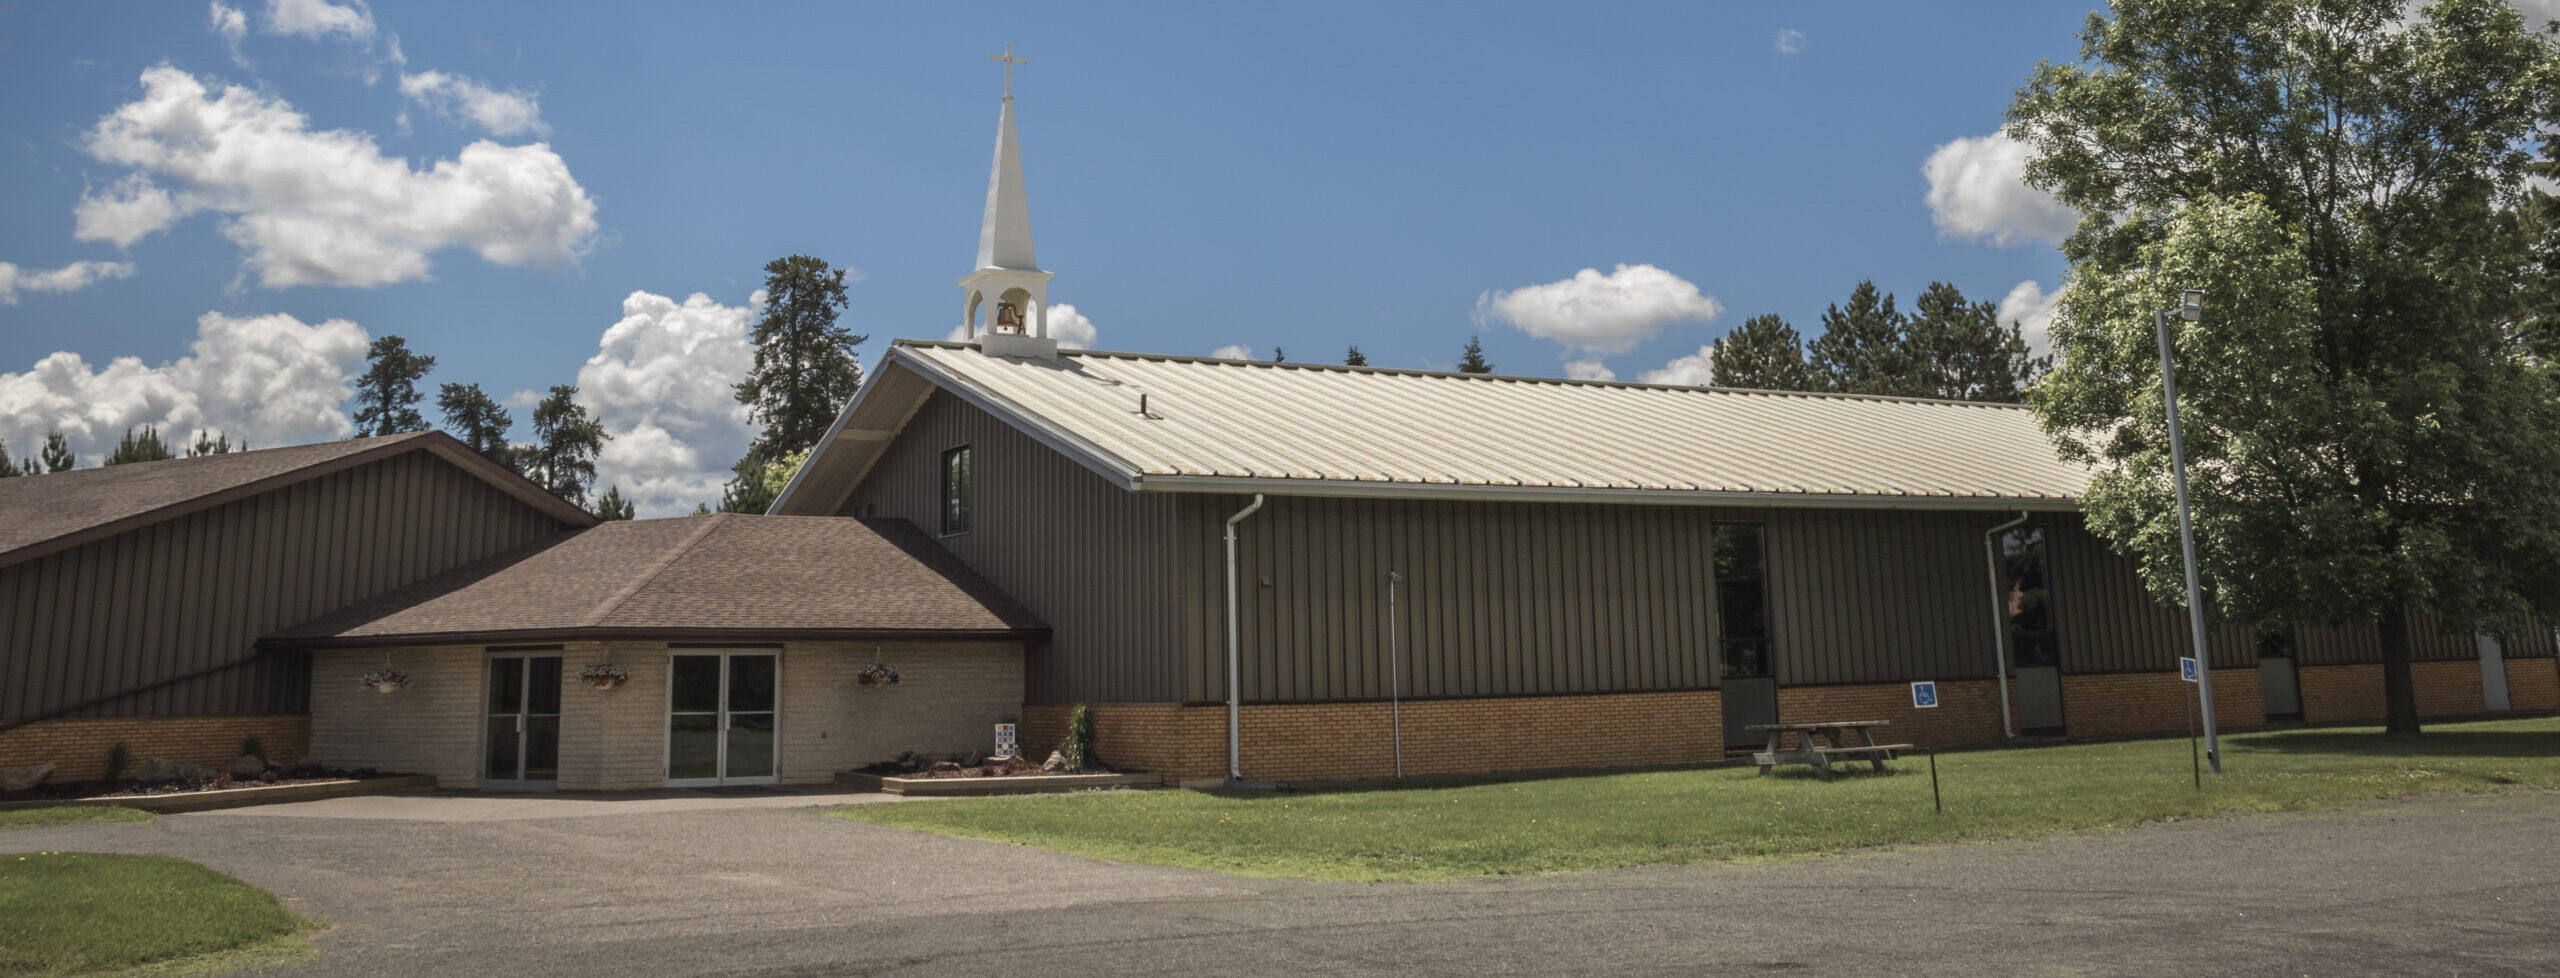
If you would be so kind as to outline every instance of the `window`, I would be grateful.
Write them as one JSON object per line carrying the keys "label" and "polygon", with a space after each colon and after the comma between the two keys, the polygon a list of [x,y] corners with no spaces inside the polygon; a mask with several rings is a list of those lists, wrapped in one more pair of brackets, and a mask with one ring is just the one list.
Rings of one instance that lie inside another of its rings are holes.
{"label": "window", "polygon": [[1713,527],[1713,553],[1724,677],[1731,678],[1762,678],[1773,676],[1766,589],[1764,527],[1758,524],[1718,524]]}
{"label": "window", "polygon": [[967,445],[944,452],[942,470],[942,506],[941,533],[948,536],[970,530],[972,509],[972,473],[971,450]]}
{"label": "window", "polygon": [[2004,606],[2008,621],[2014,665],[2019,668],[2058,667],[2058,638],[2053,625],[2048,571],[2047,532],[2044,526],[2031,524],[2007,530],[2001,540],[2006,584]]}

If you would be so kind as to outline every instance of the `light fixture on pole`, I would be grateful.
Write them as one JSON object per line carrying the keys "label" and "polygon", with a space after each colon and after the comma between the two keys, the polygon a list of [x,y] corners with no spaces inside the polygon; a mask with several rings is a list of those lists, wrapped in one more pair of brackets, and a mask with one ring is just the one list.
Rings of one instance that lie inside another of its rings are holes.
{"label": "light fixture on pole", "polygon": [[[2179,422],[2176,387],[2168,322],[2171,310],[2155,310],[2155,325],[2159,344],[2168,435],[2171,449],[2186,581],[2186,591],[2197,676],[2197,687],[2208,762],[2214,774],[2222,773],[2211,681],[2211,666],[2200,589],[2195,542]],[[2201,317],[2203,290],[2184,290],[2176,314],[2185,322],[2197,322]]]}

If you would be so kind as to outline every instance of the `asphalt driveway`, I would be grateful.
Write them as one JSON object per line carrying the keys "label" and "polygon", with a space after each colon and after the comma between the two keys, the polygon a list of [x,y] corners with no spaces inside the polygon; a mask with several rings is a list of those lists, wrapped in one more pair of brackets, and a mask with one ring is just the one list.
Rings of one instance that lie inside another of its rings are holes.
{"label": "asphalt driveway", "polygon": [[283,895],[297,910],[337,925],[315,939],[325,958],[286,969],[292,975],[1274,974],[1755,974],[1784,969],[1836,974],[2339,974],[2550,975],[2560,963],[2560,794],[2444,797],[2319,814],[2189,822],[2036,841],[1902,850],[1773,864],[1667,867],[1429,886],[1242,880],[1189,871],[1120,865],[816,817],[807,796],[662,794],[622,800],[426,798],[405,811],[391,798],[166,817],[149,824],[71,826],[0,833],[0,848],[169,853],[200,861]]}

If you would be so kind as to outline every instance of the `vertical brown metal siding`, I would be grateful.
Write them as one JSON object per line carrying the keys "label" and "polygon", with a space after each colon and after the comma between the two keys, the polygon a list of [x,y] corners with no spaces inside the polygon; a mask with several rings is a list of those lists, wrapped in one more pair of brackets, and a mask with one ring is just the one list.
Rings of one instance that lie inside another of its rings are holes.
{"label": "vertical brown metal siding", "polygon": [[908,520],[930,533],[939,531],[941,453],[965,445],[972,449],[972,528],[940,539],[943,546],[1053,627],[1049,645],[1026,656],[1026,697],[1031,703],[1169,701],[1177,698],[1180,680],[1173,642],[1180,626],[1173,583],[1181,567],[1174,550],[1171,498],[1130,494],[972,405],[938,389],[927,398],[849,497],[841,515],[871,514]]}
{"label": "vertical brown metal siding", "polygon": [[[259,636],[458,565],[564,532],[561,523],[422,449],[320,477],[0,569],[0,641],[5,641],[6,667],[0,669],[0,720],[36,716],[84,701],[249,657]],[[117,700],[79,712],[80,716],[150,716],[291,713],[307,710],[308,659],[299,655],[270,655],[244,666]]]}

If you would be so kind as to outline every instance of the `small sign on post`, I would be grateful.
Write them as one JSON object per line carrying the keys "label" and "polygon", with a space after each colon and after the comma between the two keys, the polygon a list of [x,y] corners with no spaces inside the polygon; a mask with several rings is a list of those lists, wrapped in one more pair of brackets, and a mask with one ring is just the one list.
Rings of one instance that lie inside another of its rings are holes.
{"label": "small sign on post", "polygon": [[2193,657],[2179,657],[2181,680],[2192,683],[2198,682],[2198,667],[2197,660]]}
{"label": "small sign on post", "polygon": [[[1933,801],[1933,810],[1943,815],[1943,802],[1935,758],[1933,725],[1926,720],[1931,714],[1923,713],[1923,739],[1929,754]],[[1917,710],[1935,710],[1939,705],[1938,689],[1934,681],[1916,681],[1911,683],[1912,706]]]}
{"label": "small sign on post", "polygon": [[994,757],[1000,759],[1010,759],[1018,756],[1017,724],[1009,723],[994,724]]}

